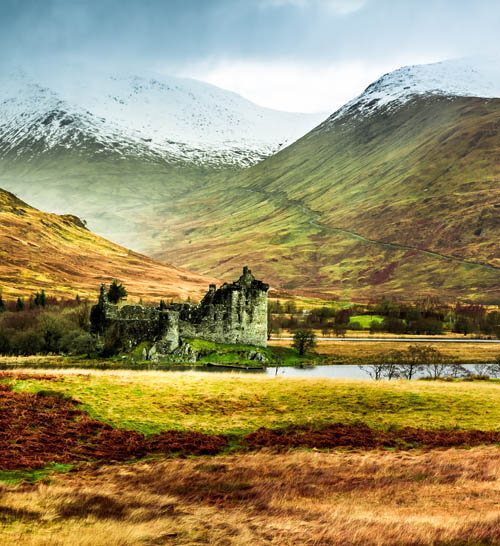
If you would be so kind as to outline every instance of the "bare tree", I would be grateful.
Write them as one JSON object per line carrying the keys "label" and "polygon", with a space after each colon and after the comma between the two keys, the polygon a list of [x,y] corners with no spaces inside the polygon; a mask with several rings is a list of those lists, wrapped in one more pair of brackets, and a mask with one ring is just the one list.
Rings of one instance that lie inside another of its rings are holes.
{"label": "bare tree", "polygon": [[367,366],[369,375],[375,379],[385,378],[390,379],[399,377],[411,380],[420,374],[425,371],[429,378],[437,379],[443,377],[446,373],[450,371],[458,377],[464,373],[463,369],[452,370],[445,357],[436,349],[430,346],[424,346],[412,345],[405,351],[394,350],[381,357],[379,361],[375,364]]}
{"label": "bare tree", "polygon": [[368,365],[360,365],[359,368],[367,372],[370,377],[375,380],[379,380],[384,378],[385,370],[385,364],[379,363]]}
{"label": "bare tree", "polygon": [[419,346],[413,345],[408,347],[407,351],[398,351],[399,364],[398,369],[401,377],[410,380],[415,378],[422,369],[421,351]]}
{"label": "bare tree", "polygon": [[419,357],[423,365],[423,369],[427,373],[427,377],[435,380],[444,377],[450,371],[450,367],[444,355],[436,349],[430,346],[419,346],[420,352]]}
{"label": "bare tree", "polygon": [[473,364],[472,368],[474,372],[474,375],[486,377],[485,376],[490,376],[489,371],[489,366],[491,365],[484,363]]}
{"label": "bare tree", "polygon": [[362,369],[365,370],[372,379],[376,380],[385,379],[390,380],[398,377],[398,370],[395,364],[383,362],[368,365],[364,365],[358,366]]}
{"label": "bare tree", "polygon": [[473,365],[472,368],[474,372],[474,375],[486,378],[489,377],[497,378],[500,377],[500,363],[479,363]]}

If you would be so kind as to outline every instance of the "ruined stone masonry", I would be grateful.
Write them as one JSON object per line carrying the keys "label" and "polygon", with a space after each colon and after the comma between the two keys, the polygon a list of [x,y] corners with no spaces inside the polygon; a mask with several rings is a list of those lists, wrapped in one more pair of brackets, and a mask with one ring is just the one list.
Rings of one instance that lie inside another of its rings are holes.
{"label": "ruined stone masonry", "polygon": [[93,307],[91,313],[92,332],[103,338],[114,335],[131,349],[143,342],[154,342],[154,351],[159,354],[169,354],[179,348],[183,338],[197,338],[218,343],[251,345],[267,347],[267,297],[268,285],[255,279],[247,266],[239,280],[231,284],[224,283],[218,290],[215,285],[210,285],[209,291],[198,305],[182,304],[173,304],[165,308],[146,307],[141,305],[124,305],[120,307],[108,301],[104,284],[102,285],[98,304]]}

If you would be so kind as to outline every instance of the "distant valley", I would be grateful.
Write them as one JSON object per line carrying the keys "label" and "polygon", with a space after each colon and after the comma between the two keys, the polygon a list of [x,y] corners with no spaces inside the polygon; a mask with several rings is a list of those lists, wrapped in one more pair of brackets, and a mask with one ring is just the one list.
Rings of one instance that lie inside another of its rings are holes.
{"label": "distant valley", "polygon": [[[29,75],[21,71],[2,74],[0,90],[0,186],[42,209],[58,213],[73,213],[85,218],[94,231],[135,250],[149,251],[155,234],[141,235],[144,224],[151,219],[151,207],[161,205],[165,214],[172,215],[180,197],[205,187],[207,179],[222,174],[232,174],[260,161],[301,136],[327,116],[320,114],[298,114],[276,111],[260,107],[231,92],[198,81],[171,77],[102,74],[65,68],[55,76],[42,74]],[[161,219],[157,230],[162,231]]]}

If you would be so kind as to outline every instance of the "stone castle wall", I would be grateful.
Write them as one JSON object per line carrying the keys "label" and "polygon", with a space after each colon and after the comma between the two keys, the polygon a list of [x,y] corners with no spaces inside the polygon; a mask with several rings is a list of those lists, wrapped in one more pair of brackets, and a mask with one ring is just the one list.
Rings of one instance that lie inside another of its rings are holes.
{"label": "stone castle wall", "polygon": [[197,307],[179,305],[179,329],[181,336],[188,338],[198,338],[220,343],[245,344],[265,347],[267,343],[267,312],[268,300],[267,295],[268,285],[256,280],[248,268],[244,268],[243,273],[239,280],[231,284],[224,284],[217,291],[215,285],[211,285],[209,291]]}
{"label": "stone castle wall", "polygon": [[268,285],[255,279],[249,269],[245,267],[239,280],[231,284],[224,284],[218,290],[213,284],[199,305],[193,306],[186,304],[174,304],[165,309],[132,305],[119,306],[109,303],[103,286],[98,304],[92,308],[91,316],[92,332],[102,336],[117,335],[131,348],[145,341],[160,343],[163,352],[167,353],[175,350],[180,344],[182,338],[197,338],[220,343],[249,344],[263,347],[267,346],[267,297]]}
{"label": "stone castle wall", "polygon": [[161,310],[157,308],[134,305],[125,305],[121,307],[108,302],[103,285],[98,304],[91,309],[91,329],[93,333],[105,337],[114,336],[122,340],[126,348],[131,348],[145,341],[154,342],[161,340],[166,343],[165,347],[172,351],[179,346],[179,329],[178,312],[169,309]]}

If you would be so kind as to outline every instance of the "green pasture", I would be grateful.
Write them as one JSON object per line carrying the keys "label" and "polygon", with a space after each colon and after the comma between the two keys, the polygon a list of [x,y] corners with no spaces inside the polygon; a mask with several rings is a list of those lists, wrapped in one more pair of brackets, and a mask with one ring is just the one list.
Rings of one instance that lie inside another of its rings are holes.
{"label": "green pasture", "polygon": [[320,426],[332,423],[363,423],[384,429],[411,426],[427,428],[447,428],[500,430],[500,384],[496,382],[476,382],[370,381],[284,378],[253,375],[190,372],[106,371],[79,371],[76,373],[60,373],[58,381],[15,381],[14,389],[21,391],[53,390],[76,399],[81,407],[93,417],[115,426],[150,434],[170,429],[233,434],[242,434],[263,427],[277,428],[300,424]]}

